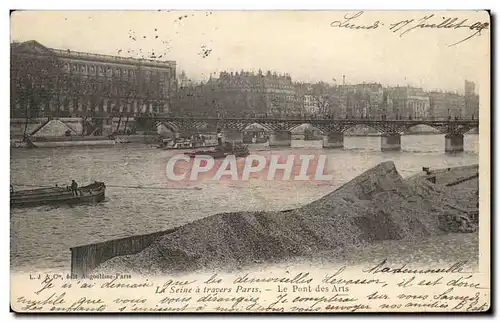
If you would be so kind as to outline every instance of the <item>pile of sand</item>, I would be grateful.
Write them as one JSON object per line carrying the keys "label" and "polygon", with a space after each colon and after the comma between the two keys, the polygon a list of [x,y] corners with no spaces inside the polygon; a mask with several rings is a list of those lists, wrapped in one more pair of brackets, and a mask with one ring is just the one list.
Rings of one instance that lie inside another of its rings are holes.
{"label": "pile of sand", "polygon": [[240,268],[245,265],[263,262],[278,262],[297,257],[307,257],[326,250],[339,250],[357,245],[376,241],[421,238],[445,233],[438,226],[438,215],[447,214],[458,214],[470,206],[468,202],[461,200],[460,195],[449,191],[422,178],[412,179],[410,183],[403,180],[392,162],[384,162],[367,171],[328,195],[301,208],[282,212],[248,212],[217,214],[188,224],[169,234],[162,237],[138,254],[113,258],[98,267],[98,271],[128,272],[139,274],[159,274],[218,268],[229,269]]}

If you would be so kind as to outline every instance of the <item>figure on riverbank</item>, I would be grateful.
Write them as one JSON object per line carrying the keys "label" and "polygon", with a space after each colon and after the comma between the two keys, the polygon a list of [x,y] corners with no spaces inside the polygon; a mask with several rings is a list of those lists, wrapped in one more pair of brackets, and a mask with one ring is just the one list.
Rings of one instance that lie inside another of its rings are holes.
{"label": "figure on riverbank", "polygon": [[222,146],[223,142],[222,141],[222,134],[220,131],[218,134],[217,132],[217,137],[218,145],[221,146]]}
{"label": "figure on riverbank", "polygon": [[77,192],[78,186],[78,185],[75,180],[72,180],[71,186],[71,190],[74,196],[78,196],[78,190]]}

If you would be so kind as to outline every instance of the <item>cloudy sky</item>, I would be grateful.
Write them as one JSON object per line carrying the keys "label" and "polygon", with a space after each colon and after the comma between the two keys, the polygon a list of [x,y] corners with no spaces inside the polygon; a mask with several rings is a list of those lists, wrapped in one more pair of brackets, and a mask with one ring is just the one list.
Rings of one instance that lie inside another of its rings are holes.
{"label": "cloudy sky", "polygon": [[[271,70],[280,73],[289,73],[295,81],[336,81],[340,84],[344,74],[348,83],[377,82],[388,85],[407,85],[420,86],[428,90],[439,89],[463,92],[465,79],[475,81],[478,87],[489,82],[489,28],[457,45],[449,46],[475,33],[471,28],[448,29],[416,28],[400,36],[402,32],[424,20],[427,24],[444,22],[447,18],[469,19],[463,25],[490,22],[486,12],[435,12],[434,16],[425,20],[429,12],[365,12],[349,22],[358,26],[373,26],[377,20],[378,28],[354,30],[332,26],[333,21],[344,21],[344,15],[354,15],[356,11],[344,12],[332,11],[134,11],[27,11],[13,13],[11,17],[11,41],[36,40],[46,46],[54,48],[140,58],[156,57],[155,59],[177,61],[178,71],[185,70],[188,77],[198,80],[207,79],[210,74],[222,71],[256,70]],[[397,32],[390,31],[390,25],[406,19],[414,21]]]}

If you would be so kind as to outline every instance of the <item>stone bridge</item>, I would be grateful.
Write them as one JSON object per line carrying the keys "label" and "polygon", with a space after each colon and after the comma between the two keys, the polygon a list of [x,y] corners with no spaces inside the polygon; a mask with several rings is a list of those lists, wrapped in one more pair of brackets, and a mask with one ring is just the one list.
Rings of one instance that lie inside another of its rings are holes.
{"label": "stone bridge", "polygon": [[163,125],[173,132],[195,131],[203,129],[222,132],[226,140],[241,141],[243,132],[252,125],[257,124],[270,133],[269,140],[270,146],[291,146],[291,130],[303,124],[310,124],[323,133],[323,148],[342,148],[344,132],[351,128],[361,125],[372,128],[381,133],[381,150],[399,150],[401,146],[401,140],[400,136],[412,127],[419,125],[426,125],[436,129],[445,136],[445,152],[452,152],[463,151],[463,136],[466,132],[479,127],[479,120],[384,120],[362,119],[281,119],[259,118],[207,118],[169,117],[151,117],[157,126]]}

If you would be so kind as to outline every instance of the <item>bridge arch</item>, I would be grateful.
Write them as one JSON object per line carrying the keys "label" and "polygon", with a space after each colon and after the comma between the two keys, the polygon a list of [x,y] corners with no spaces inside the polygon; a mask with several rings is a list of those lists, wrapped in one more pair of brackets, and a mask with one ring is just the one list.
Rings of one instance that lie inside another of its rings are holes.
{"label": "bridge arch", "polygon": [[468,131],[463,134],[479,134],[479,127],[475,127],[473,128],[472,128]]}
{"label": "bridge arch", "polygon": [[194,124],[193,124],[195,128],[197,128],[199,130],[206,131],[211,129],[211,126],[206,122],[198,122]]}
{"label": "bridge arch", "polygon": [[404,126],[400,132],[400,134],[409,134],[416,129],[427,129],[431,132],[438,134],[463,134],[468,133],[478,126],[472,126],[469,124],[439,123],[435,124],[422,122],[423,123],[413,124],[410,126]]}
{"label": "bridge arch", "polygon": [[159,121],[155,123],[156,127],[156,131],[160,136],[165,138],[172,137],[177,137],[178,133],[180,133],[180,129],[178,125],[172,122],[161,122]]}
{"label": "bridge arch", "polygon": [[[342,131],[345,135],[350,136],[348,135],[365,134],[367,135],[372,134],[381,134],[384,132],[377,128],[377,127],[365,124],[355,124],[348,126]],[[361,132],[365,132],[366,133],[361,133]]]}
{"label": "bridge arch", "polygon": [[156,129],[159,131],[163,130],[164,131],[168,131],[174,133],[179,132],[179,127],[175,124],[171,122],[162,122],[158,121],[155,125],[156,125]]}
{"label": "bridge arch", "polygon": [[271,129],[259,123],[252,123],[243,128],[242,132],[271,132]]}
{"label": "bridge arch", "polygon": [[303,134],[308,131],[315,132],[316,132],[321,135],[325,135],[325,131],[318,127],[310,123],[304,123],[299,125],[298,125],[291,128],[290,131],[293,134]]}
{"label": "bridge arch", "polygon": [[442,134],[441,129],[428,124],[423,123],[421,124],[416,124],[405,128],[401,133],[404,134]]}
{"label": "bridge arch", "polygon": [[259,123],[251,123],[243,128],[242,132],[243,134],[243,143],[263,143],[268,141],[270,133],[272,133],[271,129]]}

